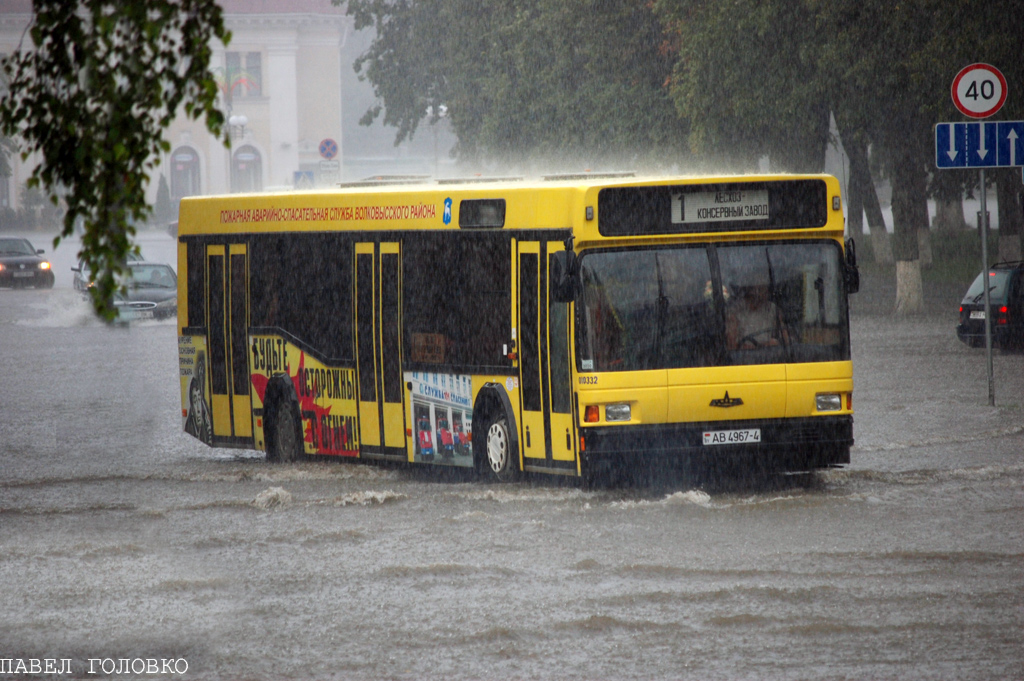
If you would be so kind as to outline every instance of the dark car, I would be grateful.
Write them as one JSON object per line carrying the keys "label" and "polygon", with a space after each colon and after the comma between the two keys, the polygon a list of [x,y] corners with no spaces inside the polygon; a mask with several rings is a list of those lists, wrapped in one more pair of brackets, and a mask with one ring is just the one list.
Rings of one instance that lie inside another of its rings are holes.
{"label": "dark car", "polygon": [[[144,261],[128,261],[129,276],[126,281],[127,289],[126,294],[118,294],[115,298],[115,304],[119,311],[118,319],[122,321],[132,321],[144,319],[167,319],[177,315],[177,279],[174,271],[169,265]],[[83,263],[71,270],[75,272],[74,287],[85,294],[92,283],[91,278]]]}
{"label": "dark car", "polygon": [[0,286],[18,288],[23,287],[50,288],[54,286],[55,279],[50,262],[40,256],[45,252],[41,249],[36,250],[26,238],[0,237]]}
{"label": "dark car", "polygon": [[985,343],[985,318],[984,299],[985,287],[988,286],[992,314],[991,333],[994,346],[1006,349],[1024,348],[1024,261],[997,263],[988,272],[980,273],[968,290],[960,306],[957,334],[960,340],[972,347],[982,347]]}

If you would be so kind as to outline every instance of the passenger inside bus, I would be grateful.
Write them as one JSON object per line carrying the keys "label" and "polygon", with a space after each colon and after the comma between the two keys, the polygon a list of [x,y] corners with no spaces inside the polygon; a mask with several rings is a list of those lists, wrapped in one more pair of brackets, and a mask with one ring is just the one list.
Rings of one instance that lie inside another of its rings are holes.
{"label": "passenger inside bus", "polygon": [[781,342],[786,342],[786,331],[782,324],[778,308],[771,299],[769,285],[764,282],[750,285],[735,287],[736,295],[735,299],[728,307],[726,326],[726,338],[727,346],[730,350],[777,346]]}

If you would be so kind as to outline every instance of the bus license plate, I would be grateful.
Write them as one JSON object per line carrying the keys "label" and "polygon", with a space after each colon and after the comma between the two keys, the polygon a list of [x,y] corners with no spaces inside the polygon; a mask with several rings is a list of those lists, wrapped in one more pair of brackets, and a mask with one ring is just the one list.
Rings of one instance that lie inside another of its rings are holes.
{"label": "bus license plate", "polygon": [[970,311],[970,319],[975,320],[983,320],[987,317],[984,310],[978,310],[976,311]]}
{"label": "bus license plate", "polygon": [[744,429],[740,430],[714,431],[705,431],[703,434],[703,445],[720,445],[733,444],[756,443],[761,442],[761,433],[760,429]]}

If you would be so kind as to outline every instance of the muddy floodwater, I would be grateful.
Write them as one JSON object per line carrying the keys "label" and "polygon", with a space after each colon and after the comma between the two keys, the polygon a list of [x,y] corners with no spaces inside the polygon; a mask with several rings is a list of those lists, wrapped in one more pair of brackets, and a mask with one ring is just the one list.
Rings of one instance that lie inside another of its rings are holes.
{"label": "muddy floodwater", "polygon": [[[16,670],[19,661],[65,660],[70,674],[38,674],[44,678],[360,679],[1023,679],[1024,670],[1024,354],[995,355],[997,407],[988,407],[983,351],[966,348],[954,337],[955,308],[900,322],[854,305],[855,445],[851,467],[794,480],[741,480],[719,486],[667,479],[648,487],[597,487],[543,478],[503,486],[412,471],[327,461],[272,466],[257,452],[208,448],[181,432],[175,322],[151,322],[115,329],[96,322],[71,286],[68,254],[55,254],[57,286],[51,291],[0,291],[0,596],[0,678],[33,678]],[[173,241],[153,234],[143,241],[143,255],[173,263]],[[172,660],[183,673],[133,673],[132,661]]]}

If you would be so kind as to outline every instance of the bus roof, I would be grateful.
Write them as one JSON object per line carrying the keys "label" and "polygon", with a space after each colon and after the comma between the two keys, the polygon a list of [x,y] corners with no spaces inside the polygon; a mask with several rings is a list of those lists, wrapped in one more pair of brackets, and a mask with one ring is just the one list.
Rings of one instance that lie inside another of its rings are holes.
{"label": "bus roof", "polygon": [[[778,228],[841,232],[843,227],[839,182],[831,175],[790,175],[636,176],[630,173],[578,173],[527,179],[516,177],[477,177],[430,180],[421,176],[378,176],[332,188],[183,198],[180,205],[179,236],[291,231],[328,231],[461,229],[573,229],[580,241],[604,237],[758,231]],[[712,206],[719,199],[733,210]],[[745,210],[753,215],[748,219],[734,213]],[[654,217],[646,221],[636,216],[649,213]],[[614,220],[624,224],[612,229]]]}

